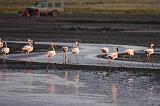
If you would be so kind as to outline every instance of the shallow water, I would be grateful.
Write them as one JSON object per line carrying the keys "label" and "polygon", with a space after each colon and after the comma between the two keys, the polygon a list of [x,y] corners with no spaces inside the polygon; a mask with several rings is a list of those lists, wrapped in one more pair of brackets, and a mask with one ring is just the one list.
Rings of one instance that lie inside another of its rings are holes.
{"label": "shallow water", "polygon": [[137,73],[125,72],[121,72],[117,71],[108,73],[104,71],[96,71],[74,70],[48,70],[48,74],[45,74],[46,70],[18,70],[0,69],[0,106],[11,106],[9,105],[18,106],[29,106],[27,105],[36,106],[77,106],[140,106],[138,105],[145,106],[152,106],[150,105],[156,106],[160,105],[160,88],[159,84],[160,78],[155,74],[148,74],[140,75]]}

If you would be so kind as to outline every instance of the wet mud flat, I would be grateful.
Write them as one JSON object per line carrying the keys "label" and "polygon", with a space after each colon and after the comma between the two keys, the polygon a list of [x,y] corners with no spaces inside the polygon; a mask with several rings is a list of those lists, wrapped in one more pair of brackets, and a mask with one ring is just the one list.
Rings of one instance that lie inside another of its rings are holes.
{"label": "wet mud flat", "polygon": [[155,43],[156,46],[159,46],[160,32],[160,15],[152,14],[62,14],[56,17],[23,17],[19,16],[16,14],[0,14],[0,27],[1,37],[6,40],[26,40],[27,38],[31,38],[35,40],[36,41],[51,41],[53,40],[59,42],[73,42],[77,40],[81,42],[90,43],[105,43],[118,44],[141,45],[146,46],[150,43]]}
{"label": "wet mud flat", "polygon": [[[11,49],[11,54],[16,54],[18,53],[18,55],[17,56],[19,55],[22,60],[18,60],[6,59],[1,58],[0,61],[0,68],[6,70],[20,70],[21,73],[21,70],[44,70],[43,73],[50,73],[50,70],[77,70],[94,71],[94,72],[99,71],[106,72],[108,73],[117,71],[124,72],[138,73],[139,75],[152,74],[159,74],[159,68],[157,69],[153,67],[151,68],[147,67],[149,68],[138,67],[140,68],[133,66],[135,67],[127,67],[120,65],[117,66],[113,64],[114,65],[108,65],[110,64],[106,62],[106,66],[105,64],[98,64],[98,63],[93,65],[91,64],[85,64],[79,63],[81,64],[73,63],[74,64],[69,63],[65,64],[61,63],[57,63],[53,62],[54,63],[43,62],[39,62],[33,61],[29,59],[29,61],[25,61],[25,54],[21,55],[21,48],[26,44],[24,43],[17,43],[9,42],[8,44]],[[135,56],[133,56],[130,61],[130,57],[126,55],[122,53],[118,56],[120,57],[116,60],[125,61],[121,63],[123,63],[133,61],[145,62],[148,60],[144,60],[142,61],[137,58],[145,58],[145,54],[144,53],[140,53],[134,57]],[[36,44],[36,41],[35,44],[34,48],[35,55],[34,53],[29,54],[33,56],[41,55],[41,51],[43,55],[44,53],[44,52],[49,50],[50,48],[51,50],[49,43],[47,44]],[[148,63],[148,65],[151,65],[153,61],[153,63],[159,63],[159,54],[154,54],[152,57],[152,62]],[[62,52],[61,50],[62,46],[58,45],[56,47],[57,52]],[[97,59],[98,61],[100,55],[98,53],[97,55]],[[103,54],[102,58],[106,58]],[[15,58],[20,58],[15,55]],[[13,58],[14,59],[14,57],[14,56],[10,56]],[[132,64],[134,63],[129,63]],[[39,53],[40,51],[40,55]],[[123,56],[125,55],[125,57]],[[14,48],[15,47],[17,48]]]}

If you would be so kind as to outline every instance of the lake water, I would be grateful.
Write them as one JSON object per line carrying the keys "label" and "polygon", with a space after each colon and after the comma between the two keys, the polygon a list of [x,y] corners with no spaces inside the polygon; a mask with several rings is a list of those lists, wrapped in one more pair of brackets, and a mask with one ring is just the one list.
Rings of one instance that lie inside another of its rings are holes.
{"label": "lake water", "polygon": [[148,74],[150,73],[141,74],[129,72],[129,70],[121,72],[117,70],[112,72],[101,71],[69,70],[48,70],[48,72],[46,75],[46,70],[18,70],[4,69],[4,68],[0,70],[0,106],[11,106],[9,105],[16,106],[160,106],[160,78],[158,74]]}

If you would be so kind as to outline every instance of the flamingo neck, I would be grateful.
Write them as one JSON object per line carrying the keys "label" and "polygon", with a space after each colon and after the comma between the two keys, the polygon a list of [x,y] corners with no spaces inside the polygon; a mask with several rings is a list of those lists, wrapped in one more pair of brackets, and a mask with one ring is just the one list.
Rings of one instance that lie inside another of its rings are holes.
{"label": "flamingo neck", "polygon": [[76,48],[79,48],[79,44],[80,43],[76,42]]}
{"label": "flamingo neck", "polygon": [[115,51],[117,54],[119,50],[117,49],[119,48],[115,48]]}
{"label": "flamingo neck", "polygon": [[52,46],[54,45],[51,45],[52,49],[54,50],[56,49]]}
{"label": "flamingo neck", "polygon": [[33,47],[31,46],[33,46],[31,42],[28,42],[29,46]]}
{"label": "flamingo neck", "polygon": [[5,41],[5,47],[7,47],[7,43]]}

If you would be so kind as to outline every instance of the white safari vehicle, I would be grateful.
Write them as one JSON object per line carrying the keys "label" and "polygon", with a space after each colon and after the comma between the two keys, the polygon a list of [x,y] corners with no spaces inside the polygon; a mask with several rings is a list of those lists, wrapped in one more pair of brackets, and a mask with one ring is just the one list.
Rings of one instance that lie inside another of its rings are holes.
{"label": "white safari vehicle", "polygon": [[27,7],[24,13],[24,15],[34,16],[35,15],[47,15],[54,16],[59,15],[57,14],[64,11],[64,4],[63,0],[37,0],[35,4],[32,6],[28,8]]}

